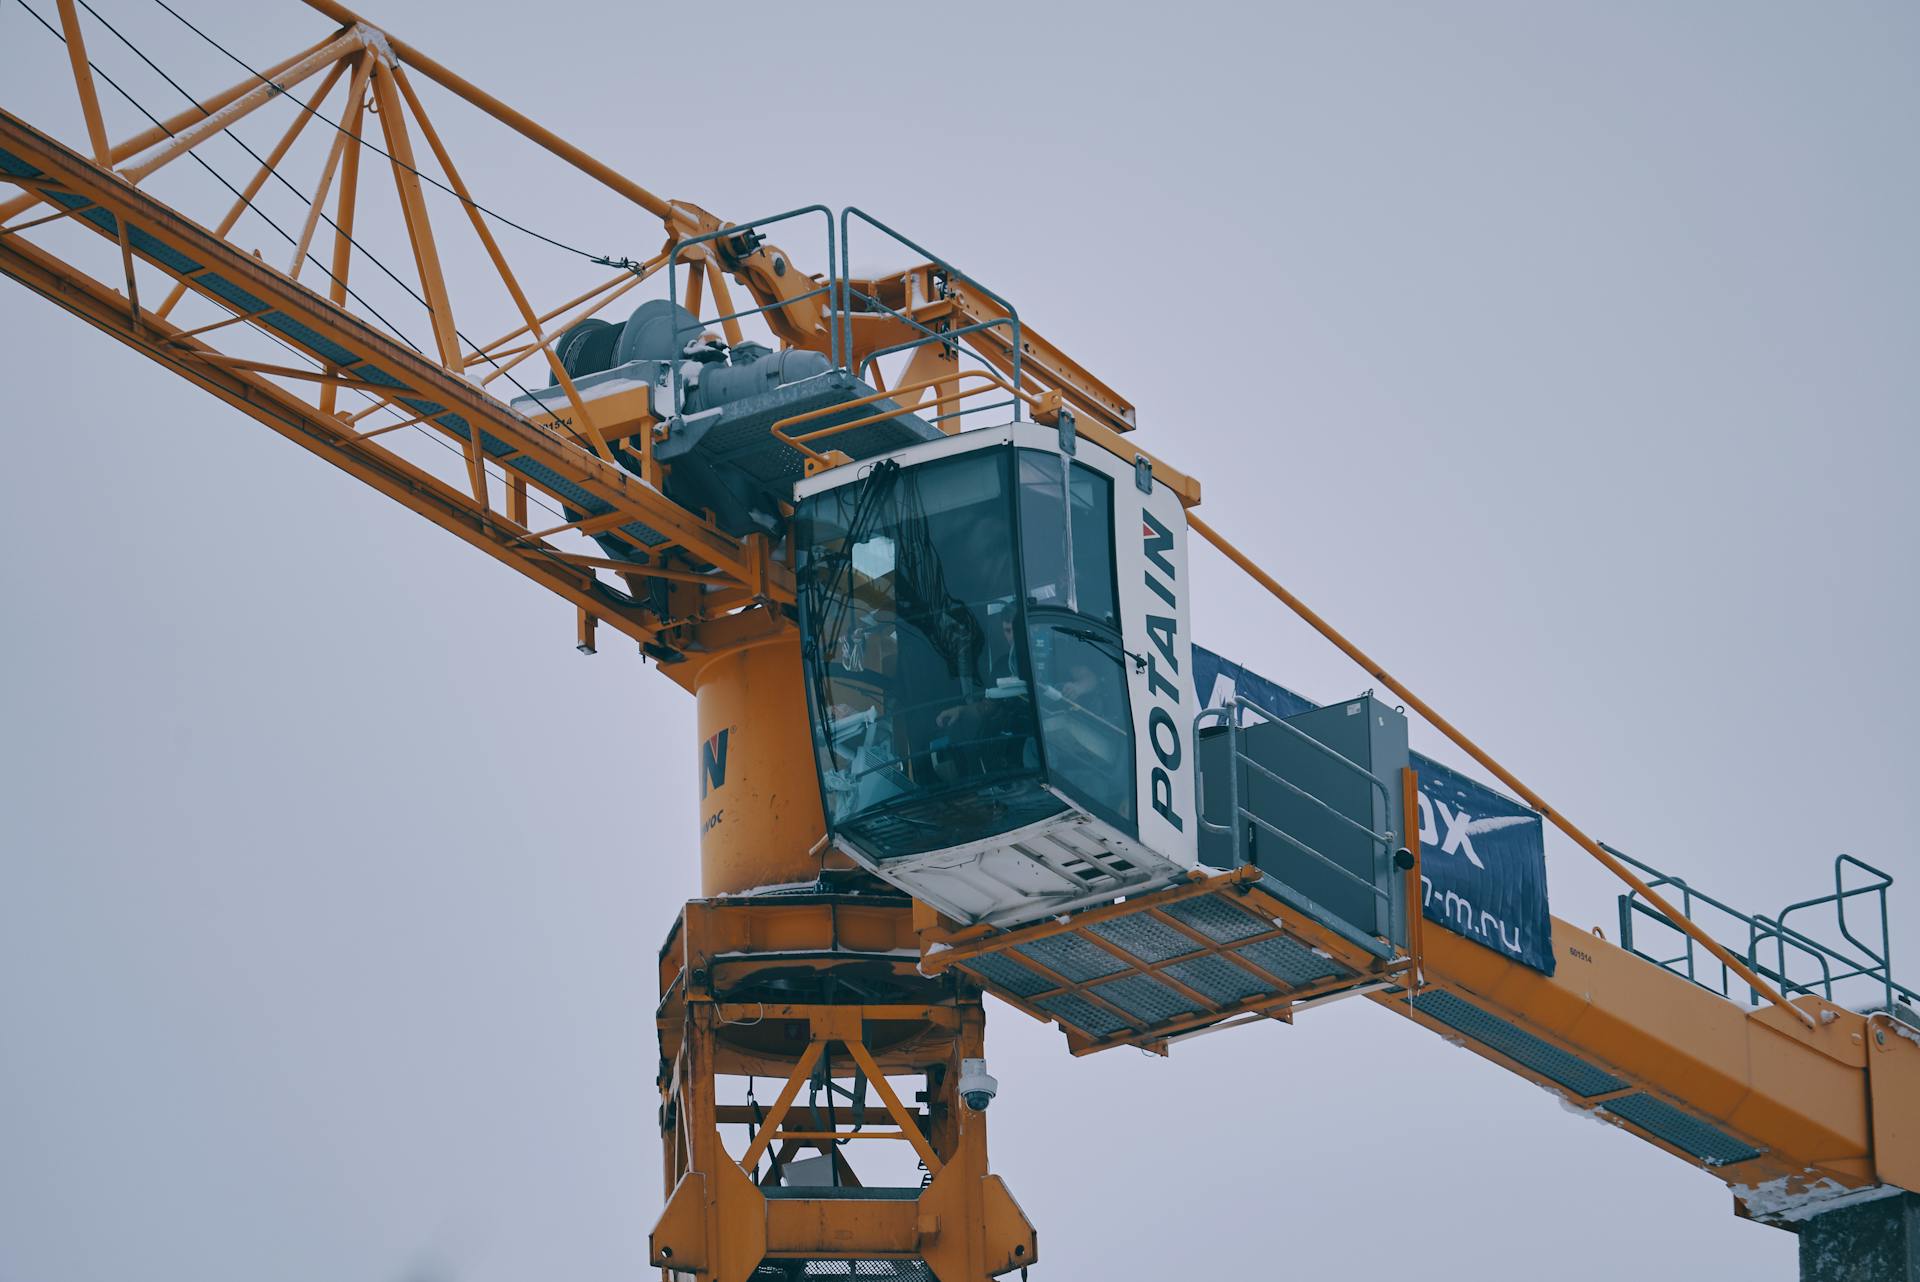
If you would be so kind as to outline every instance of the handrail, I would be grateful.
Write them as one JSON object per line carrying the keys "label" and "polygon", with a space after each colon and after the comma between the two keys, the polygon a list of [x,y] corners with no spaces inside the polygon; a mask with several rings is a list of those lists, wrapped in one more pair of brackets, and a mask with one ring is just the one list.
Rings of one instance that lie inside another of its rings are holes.
{"label": "handrail", "polygon": [[1775,962],[1771,976],[1787,991],[1797,990],[1812,994],[1814,985],[1788,979],[1787,946],[1790,942],[1801,954],[1811,957],[1820,970],[1819,992],[1829,1001],[1834,1001],[1834,981],[1866,973],[1857,967],[1853,973],[1836,976],[1824,950],[1808,937],[1762,915],[1755,915],[1751,924],[1749,956],[1758,970],[1762,946],[1770,941],[1774,944]]}
{"label": "handrail", "polygon": [[1493,774],[1601,864],[1668,917],[1767,1000],[1810,1027],[1817,1025],[1814,1016],[1793,1004],[1777,987],[1770,986],[1749,966],[1677,910],[1633,872],[1448,721],[1230,543],[1201,518],[1190,512],[1188,518],[1191,527],[1279,600]]}
{"label": "handrail", "polygon": [[[1731,916],[1747,927],[1746,961],[1760,974],[1778,984],[1786,994],[1819,995],[1833,1001],[1832,984],[1847,975],[1834,975],[1826,957],[1831,954],[1819,942],[1762,917],[1750,917],[1695,891],[1691,896]],[[1677,931],[1674,921],[1628,892],[1619,897],[1619,917],[1622,948],[1678,975],[1676,967],[1685,964],[1684,977],[1694,984],[1731,998],[1729,969],[1723,964],[1718,986],[1698,974],[1695,963],[1696,942],[1683,932],[1684,950],[1676,956],[1663,958],[1644,950],[1634,939],[1633,922],[1638,915]],[[1818,985],[1790,979],[1786,966],[1785,946],[1790,944],[1822,969]],[[1773,940],[1778,959],[1771,970],[1762,960],[1762,945]],[[1683,909],[1693,921],[1691,900],[1683,898]],[[1751,990],[1749,999],[1757,1004],[1761,994]],[[1648,884],[1679,883],[1676,879],[1662,879]]]}
{"label": "handrail", "polygon": [[[1381,846],[1383,850],[1392,844],[1393,832],[1379,833],[1335,809],[1323,800],[1318,798],[1251,757],[1244,757],[1247,766],[1270,781],[1279,785],[1342,824],[1368,838],[1371,843]],[[1259,817],[1249,813],[1248,817],[1260,822]],[[1385,894],[1376,889],[1376,893]]]}
{"label": "handrail", "polygon": [[[1882,989],[1884,1003],[1890,1007],[1897,996],[1907,1000],[1920,1000],[1920,994],[1892,980],[1885,892],[1893,883],[1892,876],[1845,853],[1834,860],[1835,892],[1793,903],[1776,915],[1750,914],[1689,886],[1683,879],[1662,874],[1652,866],[1606,844],[1608,852],[1652,876],[1649,885],[1675,884],[1682,890],[1681,911],[1691,921],[1696,900],[1748,928],[1747,962],[1789,994],[1818,995],[1835,1002],[1837,985],[1852,979],[1870,980]],[[1684,961],[1688,980],[1711,987],[1694,972],[1691,937],[1683,955],[1664,959],[1635,947],[1631,926],[1635,915],[1643,915],[1677,930],[1674,920],[1649,908],[1630,892],[1620,897],[1621,944],[1630,951],[1670,970]],[[1846,899],[1877,894],[1882,909],[1882,952],[1853,934],[1844,917]],[[1785,923],[1789,915],[1831,904],[1842,936],[1860,952],[1857,957]],[[1788,967],[1788,946],[1819,967],[1818,979],[1795,980]],[[1845,885],[1845,868],[1851,864],[1875,879],[1874,883],[1850,888]],[[1764,948],[1771,943],[1772,970],[1762,961]],[[1720,993],[1728,996],[1724,965]]]}
{"label": "handrail", "polygon": [[[1843,853],[1835,858],[1835,871],[1836,897],[1839,901],[1838,924],[1843,937],[1870,956],[1874,956],[1867,945],[1852,935],[1846,924],[1844,900],[1850,894],[1882,892],[1882,947],[1888,951],[1876,958],[1884,965],[1890,965],[1890,940],[1884,893],[1891,886],[1893,879],[1890,875],[1848,854]],[[1859,888],[1855,891],[1840,893],[1843,885],[1843,868],[1844,864],[1851,864],[1880,879],[1878,885]],[[1792,911],[1792,906],[1780,914]]]}
{"label": "handrail", "polygon": [[[1834,904],[1838,928],[1842,936],[1859,949],[1868,961],[1877,962],[1885,984],[1886,1004],[1891,1007],[1896,986],[1892,981],[1890,963],[1891,941],[1886,893],[1893,880],[1890,875],[1848,854],[1837,855],[1834,866],[1835,894],[1788,906],[1778,914],[1777,920],[1783,923],[1787,915],[1797,910],[1829,902]],[[1851,932],[1846,920],[1846,900],[1851,897],[1876,893],[1880,906],[1881,952],[1876,952]],[[1845,889],[1844,868],[1849,863],[1877,879],[1877,884]],[[1870,975],[1864,964],[1857,969],[1860,975]]]}
{"label": "handrail", "polygon": [[[1007,324],[1007,317],[951,331],[937,330],[914,318],[891,307],[878,298],[853,287],[849,279],[837,283],[841,293],[840,310],[835,314],[845,317],[847,330],[844,342],[850,360],[853,346],[851,300],[856,298],[871,306],[864,314],[885,314],[921,332],[924,336],[878,350],[860,364],[860,377],[864,378],[865,372],[877,357],[915,349],[936,343],[953,349],[957,355],[970,356],[990,371],[993,365],[978,354],[949,341],[953,336]],[[1020,386],[1019,360],[1013,362],[1014,387]],[[1018,324],[1016,319],[1012,322],[1017,336]]]}
{"label": "handrail", "polygon": [[959,352],[959,345],[955,340],[970,333],[1010,325],[1009,318],[997,318],[969,325],[956,330],[940,331],[927,330],[931,337],[918,338],[875,350],[862,361],[856,375],[864,381],[868,369],[882,357],[925,346],[937,342]]}
{"label": "handrail", "polygon": [[1196,767],[1194,778],[1196,822],[1207,831],[1228,834],[1238,843],[1237,820],[1243,818],[1270,832],[1337,873],[1363,886],[1378,898],[1391,902],[1391,895],[1373,882],[1361,877],[1240,804],[1238,763],[1243,760],[1260,773],[1363,835],[1384,852],[1393,845],[1394,832],[1380,833],[1340,812],[1245,754],[1239,745],[1239,711],[1250,709],[1369,782],[1382,798],[1383,813],[1391,813],[1390,795],[1384,782],[1363,767],[1249,699],[1237,695],[1231,703],[1202,709],[1194,718],[1195,742],[1203,720],[1226,714],[1229,753],[1228,792],[1230,818],[1228,824],[1216,824],[1206,817],[1201,770]]}
{"label": "handrail", "polygon": [[931,407],[936,408],[998,388],[1019,397],[1019,393],[991,371],[970,370],[925,380],[781,419],[769,427],[769,434],[818,463],[828,463],[827,456],[812,448],[811,442],[836,434],[915,413],[903,407],[794,436],[787,434],[790,427],[852,409],[890,399],[907,392],[918,391],[971,378],[986,379],[984,385],[952,392],[931,402]]}
{"label": "handrail", "polygon": [[[928,334],[928,341],[943,341],[946,336],[851,287],[851,219],[856,218],[914,252],[952,277],[965,281],[1004,309],[1011,324],[1013,340],[1011,350],[1013,390],[1023,389],[1022,368],[1022,331],[1018,311],[1008,300],[990,289],[977,279],[854,205],[841,210],[840,225],[840,270],[836,276],[842,292],[837,312],[846,328],[845,351],[852,356],[852,311],[848,304],[851,294],[859,293],[863,301],[878,305],[882,311]],[[1015,415],[1017,421],[1019,408],[1016,402]]]}

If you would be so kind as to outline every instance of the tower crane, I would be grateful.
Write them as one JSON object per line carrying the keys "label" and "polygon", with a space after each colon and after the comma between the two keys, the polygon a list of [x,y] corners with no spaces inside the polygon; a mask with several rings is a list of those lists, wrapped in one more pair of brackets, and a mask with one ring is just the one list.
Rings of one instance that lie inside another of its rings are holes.
{"label": "tower crane", "polygon": [[[581,651],[617,633],[697,700],[701,882],[662,942],[656,1015],[666,1202],[649,1240],[663,1277],[719,1281],[846,1276],[977,1279],[1024,1272],[1041,1257],[1035,1230],[988,1159],[986,1119],[1000,1084],[986,1053],[984,995],[1059,1029],[1076,1057],[1129,1045],[1165,1055],[1181,1041],[1357,997],[1440,1035],[1725,1182],[1739,1214],[1800,1233],[1803,1278],[1920,1280],[1920,1025],[1888,962],[1885,873],[1843,856],[1831,891],[1772,915],[1747,914],[1597,841],[1317,613],[1201,515],[1201,482],[1147,447],[1130,401],[1038,330],[1010,299],[865,211],[809,205],[741,223],[658,196],[337,0],[303,0],[334,27],[321,39],[163,117],[125,139],[108,136],[92,43],[124,37],[88,0],[50,0],[51,14],[24,3],[70,66],[86,137],[63,142],[29,121],[31,102],[0,106],[0,272],[572,604]],[[430,83],[661,224],[662,248],[644,260],[598,255],[599,284],[556,302],[509,267],[498,214],[473,191],[425,108]],[[1194,643],[1187,554],[1197,537],[1361,667],[1374,689],[1322,708]],[[285,131],[223,208],[188,212],[158,195],[171,166],[283,99],[296,108]],[[519,321],[484,343],[461,330],[427,189],[452,196]],[[239,248],[231,231],[309,129],[327,150],[285,267]],[[1538,836],[1549,823],[1622,883],[1617,942],[1550,916]],[[368,251],[361,182],[389,170],[412,264],[409,284]],[[363,296],[369,266],[415,295],[429,321],[418,346]],[[1409,711],[1493,776],[1500,792],[1409,751]],[[885,274],[853,271],[853,239],[882,242],[911,265]],[[880,1179],[868,1154],[892,1146],[913,1174]],[[771,1100],[740,1083],[772,1077]]]}

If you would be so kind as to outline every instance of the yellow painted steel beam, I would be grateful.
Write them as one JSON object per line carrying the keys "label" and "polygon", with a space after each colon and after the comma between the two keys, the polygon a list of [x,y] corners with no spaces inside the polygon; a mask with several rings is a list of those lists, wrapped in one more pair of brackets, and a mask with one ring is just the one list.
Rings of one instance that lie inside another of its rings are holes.
{"label": "yellow painted steel beam", "polygon": [[[1062,391],[1071,403],[1116,432],[1131,432],[1137,423],[1133,404],[1031,327],[1021,321],[1019,362],[1023,377],[1030,373],[1050,387]],[[950,281],[947,296],[966,325],[986,323],[1007,318],[1006,309],[962,280]],[[1013,332],[1010,326],[996,326],[974,332],[962,339],[1010,376],[1013,368]]]}
{"label": "yellow painted steel beam", "polygon": [[[297,281],[301,275],[308,257],[308,251],[324,211],[334,177],[350,140],[358,144],[357,130],[341,128],[332,139],[289,265],[288,274]],[[290,143],[347,64],[344,60],[335,64],[315,97],[316,101],[309,109],[298,114],[282,143],[263,165],[250,189],[257,190],[257,184],[278,162],[285,149],[285,143]],[[374,54],[363,52],[354,59],[354,74],[349,86],[343,118],[357,113],[357,107],[364,97],[375,62]],[[233,206],[236,213],[250,200],[250,196]],[[228,222],[215,233],[224,236],[232,224]]]}
{"label": "yellow painted steel beam", "polygon": [[[764,568],[742,544],[624,471],[525,419],[467,382],[215,236],[139,189],[133,188],[10,114],[0,110],[0,144],[41,170],[52,186],[87,197],[165,245],[261,299],[323,337],[342,345],[401,381],[418,398],[438,402],[467,420],[472,431],[483,430],[607,503],[627,520],[642,522],[739,583],[762,585],[770,601],[793,602],[792,576],[782,567]],[[53,259],[52,273],[63,278],[85,274]],[[229,309],[232,305],[215,296],[212,300]]]}
{"label": "yellow painted steel beam", "polygon": [[[1429,930],[1424,944],[1427,986],[1410,1001],[1405,993],[1376,993],[1373,1000],[1452,1039],[1461,1031],[1419,1008],[1422,996],[1445,990],[1631,1085],[1603,1096],[1583,1097],[1469,1037],[1465,1043],[1479,1054],[1558,1093],[1579,1109],[1603,1108],[1608,1099],[1644,1090],[1705,1119],[1759,1152],[1757,1158],[1711,1169],[1737,1191],[1780,1179],[1800,1188],[1826,1179],[1848,1189],[1920,1177],[1920,1044],[1896,1035],[1899,1047],[1873,1049],[1875,1020],[1813,997],[1796,998],[1793,1017],[1771,1006],[1745,1007],[1560,919],[1553,919],[1554,972],[1550,977],[1448,930]],[[1910,1126],[1876,1137],[1870,1056],[1885,1057],[1882,1078],[1902,1081]],[[1701,1160],[1646,1132],[1636,1133],[1698,1166]]]}
{"label": "yellow painted steel beam", "polygon": [[[340,130],[345,139],[338,200],[333,221],[335,233],[326,298],[333,307],[344,309],[348,297],[358,193],[360,165],[363,149],[360,133],[367,111],[366,84],[362,84],[346,101],[341,115]],[[337,402],[337,389],[323,387],[318,401],[324,413],[334,413]],[[368,50],[365,65],[369,79],[374,51]]]}
{"label": "yellow painted steel beam", "polygon": [[105,166],[109,164],[111,148],[106,136],[102,115],[82,32],[73,0],[57,0],[57,9],[95,163]]}
{"label": "yellow painted steel beam", "polygon": [[[185,109],[164,121],[113,145],[108,151],[108,164],[116,164],[173,135],[194,122],[216,113],[259,85],[260,79],[251,75],[228,89]],[[267,67],[261,74],[270,81],[302,61],[334,44],[345,33],[344,29]],[[31,207],[37,199],[31,195],[23,195],[0,203],[0,223]]]}
{"label": "yellow painted steel beam", "polygon": [[254,81],[252,87],[233,101],[171,134],[165,143],[136,163],[119,171],[125,180],[136,185],[155,172],[208,139],[231,127],[252,112],[342,59],[353,55],[364,47],[362,36],[351,31],[287,68],[272,83]]}
{"label": "yellow painted steel beam", "polygon": [[[450,299],[406,119],[391,67],[375,58],[371,79],[375,102],[420,284],[427,301],[440,362],[449,369],[461,368],[461,350]],[[478,440],[472,442],[474,454],[478,455]]]}
{"label": "yellow painted steel beam", "polygon": [[672,216],[674,204],[658,196],[456,74],[418,49],[365,19],[335,0],[303,0],[309,7],[347,26],[362,24],[379,29],[397,58],[596,180],[664,221]]}
{"label": "yellow painted steel beam", "polygon": [[[644,266],[639,270],[626,272],[539,315],[537,321],[544,326],[574,308],[580,309],[555,326],[556,332],[562,332],[601,310],[643,282],[649,273]],[[486,363],[490,371],[480,379],[482,387],[500,377],[533,352],[541,349],[537,344],[529,343],[519,348],[503,350],[505,344],[528,333],[527,325],[523,326],[475,349],[464,358],[464,367],[469,368]],[[513,357],[501,363],[501,357]]]}
{"label": "yellow painted steel beam", "polygon": [[[729,225],[693,203],[664,199],[457,74],[418,48],[381,29],[381,34],[399,62],[416,69],[446,89],[661,220],[675,240],[703,235]],[[763,245],[740,258],[723,258],[723,265],[749,288],[761,305],[773,308],[764,315],[778,337],[793,345],[822,351],[828,342],[825,301],[814,292],[818,286],[806,273],[790,270],[791,257],[772,245]],[[303,0],[308,6],[343,24],[373,26],[336,0]],[[711,279],[717,302],[726,313],[732,311],[717,273]],[[729,342],[740,341],[738,322],[727,321]]]}
{"label": "yellow painted steel beam", "polygon": [[605,441],[581,397],[573,380],[548,341],[541,323],[454,163],[402,69],[395,66],[391,75],[457,198],[461,201],[472,227],[519,312],[538,349],[545,354],[551,375],[563,390],[576,417],[597,453],[612,460]]}
{"label": "yellow painted steel beam", "polygon": [[[662,1129],[669,1200],[650,1237],[652,1263],[701,1282],[744,1282],[764,1260],[921,1259],[942,1282],[981,1282],[1038,1259],[1038,1239],[1003,1183],[988,1170],[986,1119],[957,1096],[962,1060],[982,1055],[984,1015],[976,988],[919,973],[900,946],[913,938],[910,903],[864,896],[750,897],[690,901],[670,932],[661,952]],[[857,1198],[787,1186],[772,1197],[773,1171],[754,1183],[764,1158],[784,1163],[810,1147],[829,1153],[844,1184],[859,1186],[858,1153],[840,1140],[881,1139],[911,1144],[929,1174],[924,1187],[894,1188],[887,1198]],[[892,965],[902,990],[938,994],[938,1000],[832,1001],[824,984],[808,999],[769,1004],[715,1000],[717,991],[754,988],[768,974],[792,981],[803,964],[830,966],[838,962]],[[796,1122],[797,1098],[831,1051],[835,1078],[862,1073],[887,1114],[876,1129],[857,1131]],[[773,1074],[783,1084],[767,1108],[717,1102],[721,1078]],[[925,1110],[907,1105],[889,1075],[926,1077]],[[721,1140],[721,1126],[757,1127],[736,1159]],[[744,1056],[732,1041],[758,1037],[786,1051]],[[924,1035],[905,1043],[887,1041],[903,1023],[923,1023]]]}
{"label": "yellow painted steel beam", "polygon": [[528,544],[521,533],[475,509],[465,495],[395,456],[356,445],[343,425],[259,375],[198,359],[182,350],[180,332],[144,314],[138,327],[129,327],[125,301],[105,286],[76,276],[65,264],[31,246],[0,239],[0,272],[151,358],[330,463],[569,600],[592,609],[638,642],[650,643],[658,636],[647,614],[608,598],[586,573],[547,556],[543,548]]}
{"label": "yellow painted steel beam", "polygon": [[[346,59],[336,62],[281,136],[215,227],[214,234],[222,238],[226,237],[319,110],[325,99],[348,67]],[[188,290],[184,284],[176,284],[155,314],[159,319],[165,319]],[[343,131],[339,139],[343,144],[347,135]],[[349,104],[355,95],[350,92]]]}
{"label": "yellow painted steel beam", "polygon": [[[525,530],[491,518],[468,500],[451,500],[445,486],[426,473],[374,447],[339,419],[287,393],[245,362],[183,337],[183,331],[144,313],[128,314],[123,300],[70,264],[14,239],[9,237],[9,272],[39,291],[303,444],[495,555],[646,646],[658,643],[663,635],[649,612],[609,594],[587,570],[555,558]],[[110,178],[88,180],[89,164],[1,112],[0,131],[9,149],[36,164],[61,188],[80,191],[116,214],[120,226],[134,225],[197,262],[271,300],[264,311],[283,311],[399,375],[415,374],[409,380],[423,398],[445,403],[493,433],[551,461],[557,472],[608,497],[617,522],[638,519],[675,533],[663,516],[698,531],[697,519],[619,473],[595,472],[601,465],[510,414],[456,377],[446,375],[352,317],[330,307],[279,274],[181,219],[152,198]],[[776,597],[784,587],[755,556],[722,535],[747,582]],[[117,307],[123,313],[119,325],[110,324],[101,309]],[[343,383],[351,380],[312,371],[304,377]],[[698,628],[680,630],[675,639],[698,639]]]}
{"label": "yellow painted steel beam", "polygon": [[383,451],[373,452],[338,422],[256,372],[229,365],[143,312],[138,328],[128,327],[124,300],[102,284],[74,276],[63,263],[30,246],[0,240],[0,272],[139,351],[331,463],[517,569],[562,596],[600,612],[639,642],[653,642],[659,635],[644,612],[604,595],[588,574],[569,566],[519,531],[493,519],[435,477]]}

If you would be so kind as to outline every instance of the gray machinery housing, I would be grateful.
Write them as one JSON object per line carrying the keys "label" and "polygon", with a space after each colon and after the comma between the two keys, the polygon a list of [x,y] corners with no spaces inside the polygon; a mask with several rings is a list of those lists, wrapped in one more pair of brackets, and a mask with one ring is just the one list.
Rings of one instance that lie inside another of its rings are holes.
{"label": "gray machinery housing", "polygon": [[[793,481],[804,475],[806,456],[770,432],[780,420],[874,396],[877,391],[813,350],[774,351],[755,342],[727,345],[688,310],[664,299],[642,303],[623,324],[590,318],[571,327],[557,338],[554,352],[584,398],[638,383],[650,387],[655,415],[667,423],[664,437],[655,443],[654,457],[667,467],[666,495],[691,510],[710,513],[722,528],[737,536],[758,532],[777,536],[785,530],[781,506],[791,502]],[[809,420],[795,431],[813,432],[896,410],[894,416],[829,437],[820,445],[862,459],[942,435],[936,426],[884,399]],[[569,412],[556,385],[513,401],[522,412]],[[616,535],[598,540],[615,558],[645,563],[645,550]],[[639,457],[622,448],[615,454],[630,471],[640,472]],[[673,406],[677,369],[679,403]]]}
{"label": "gray machinery housing", "polygon": [[[1367,694],[1356,699],[1241,728],[1231,734],[1224,724],[1201,727],[1197,737],[1204,816],[1213,825],[1233,827],[1231,833],[1201,824],[1199,852],[1202,862],[1222,869],[1252,863],[1265,874],[1281,897],[1345,934],[1404,940],[1404,877],[1395,867],[1395,856],[1407,839],[1401,777],[1410,760],[1405,715]],[[1236,788],[1238,813],[1229,818]]]}

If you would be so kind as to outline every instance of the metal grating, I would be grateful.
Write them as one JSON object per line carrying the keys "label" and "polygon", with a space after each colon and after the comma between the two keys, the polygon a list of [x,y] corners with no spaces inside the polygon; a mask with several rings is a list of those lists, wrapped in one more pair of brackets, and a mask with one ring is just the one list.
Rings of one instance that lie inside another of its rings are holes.
{"label": "metal grating", "polygon": [[924,1262],[916,1260],[869,1259],[865,1260],[816,1260],[770,1259],[763,1262],[751,1276],[752,1282],[798,1282],[803,1279],[852,1278],[909,1279],[915,1282],[935,1282],[935,1276]]}
{"label": "metal grating", "polygon": [[649,547],[656,547],[669,541],[667,536],[638,521],[632,521],[619,527],[619,532]]}
{"label": "metal grating", "polygon": [[1266,933],[1272,929],[1271,923],[1223,902],[1216,896],[1208,895],[1184,900],[1166,905],[1162,911],[1172,918],[1218,942],[1228,943]]}
{"label": "metal grating", "polygon": [[42,176],[42,171],[8,152],[0,149],[0,170],[15,176],[29,178],[37,178]]}
{"label": "metal grating", "polygon": [[[130,245],[139,252],[181,274],[185,274],[197,270],[198,266],[189,258],[137,227],[130,227],[128,237]],[[210,273],[204,273],[200,279],[204,281],[226,283]],[[110,225],[113,220],[109,215],[107,221]],[[91,219],[93,215],[82,215]]]}
{"label": "metal grating", "polygon": [[1137,974],[1103,983],[1093,990],[1100,998],[1117,1006],[1142,1024],[1153,1025],[1196,1012],[1200,1009],[1186,996],[1155,978]]}
{"label": "metal grating", "polygon": [[520,455],[508,461],[506,465],[526,475],[573,506],[591,515],[599,515],[611,510],[610,506],[576,483],[562,476],[542,462]]}
{"label": "metal grating", "polygon": [[1103,921],[1089,928],[1091,932],[1145,963],[1152,964],[1199,951],[1201,946],[1180,931],[1144,912]]}
{"label": "metal grating", "polygon": [[1039,1000],[1036,1005],[1041,1009],[1095,1038],[1100,1038],[1128,1029],[1128,1025],[1116,1015],[1088,999],[1073,993],[1064,993]]}
{"label": "metal grating", "polygon": [[962,968],[974,973],[985,984],[1007,991],[1018,997],[1030,997],[1057,987],[1053,981],[1005,954],[990,953],[967,959]]}
{"label": "metal grating", "polygon": [[[266,308],[265,302],[240,286],[212,273],[204,273],[195,279],[196,285],[233,305],[236,309],[251,313],[263,312]],[[140,244],[143,234],[137,228],[130,232],[129,238],[136,248],[145,248]],[[363,371],[356,371],[356,377],[364,377]],[[159,247],[157,240],[154,247]]]}
{"label": "metal grating", "polygon": [[1015,952],[1036,962],[1073,983],[1082,983],[1128,970],[1127,964],[1093,943],[1075,934],[1059,934],[1038,939],[1016,948]]}
{"label": "metal grating", "polygon": [[[434,420],[463,441],[470,439],[471,426],[465,418],[453,413],[445,413]],[[511,452],[511,447],[503,440],[482,429],[481,434],[482,449],[491,457],[497,457]],[[418,401],[405,397],[400,397],[401,402],[417,410],[420,406],[434,404],[427,401]],[[362,366],[355,373],[368,374],[379,372],[368,366]],[[369,378],[365,381],[380,382],[380,379]]]}
{"label": "metal grating", "polygon": [[1293,988],[1351,972],[1292,939],[1282,937],[1257,942],[1235,950],[1239,955]]}
{"label": "metal grating", "polygon": [[[1446,991],[1421,994],[1415,999],[1414,1010],[1435,1019],[1584,1098],[1626,1088],[1629,1083]],[[1606,1107],[1616,1111],[1617,1100]]]}
{"label": "metal grating", "polygon": [[1225,1005],[1239,1002],[1271,992],[1270,986],[1247,970],[1221,957],[1209,955],[1168,966],[1163,973],[1178,982],[1203,994],[1216,1004]]}
{"label": "metal grating", "polygon": [[1344,944],[1311,921],[1296,921],[1264,887],[1249,884],[1244,874],[1228,871],[1209,878],[1206,886],[1176,886],[1129,898],[1109,909],[954,944],[966,950],[948,964],[1039,1018],[1060,1023],[1076,1056],[1123,1044],[1147,1044],[1245,1012],[1286,1018],[1278,1007],[1323,989],[1337,988],[1379,971],[1368,961],[1350,960]]}
{"label": "metal grating", "polygon": [[1710,1167],[1748,1161],[1761,1156],[1759,1151],[1703,1120],[1654,1096],[1642,1092],[1609,1101],[1601,1108],[1681,1150]]}
{"label": "metal grating", "polygon": [[352,352],[282,312],[274,311],[261,318],[261,323],[278,331],[293,341],[337,365],[346,366],[356,364],[359,358]]}

